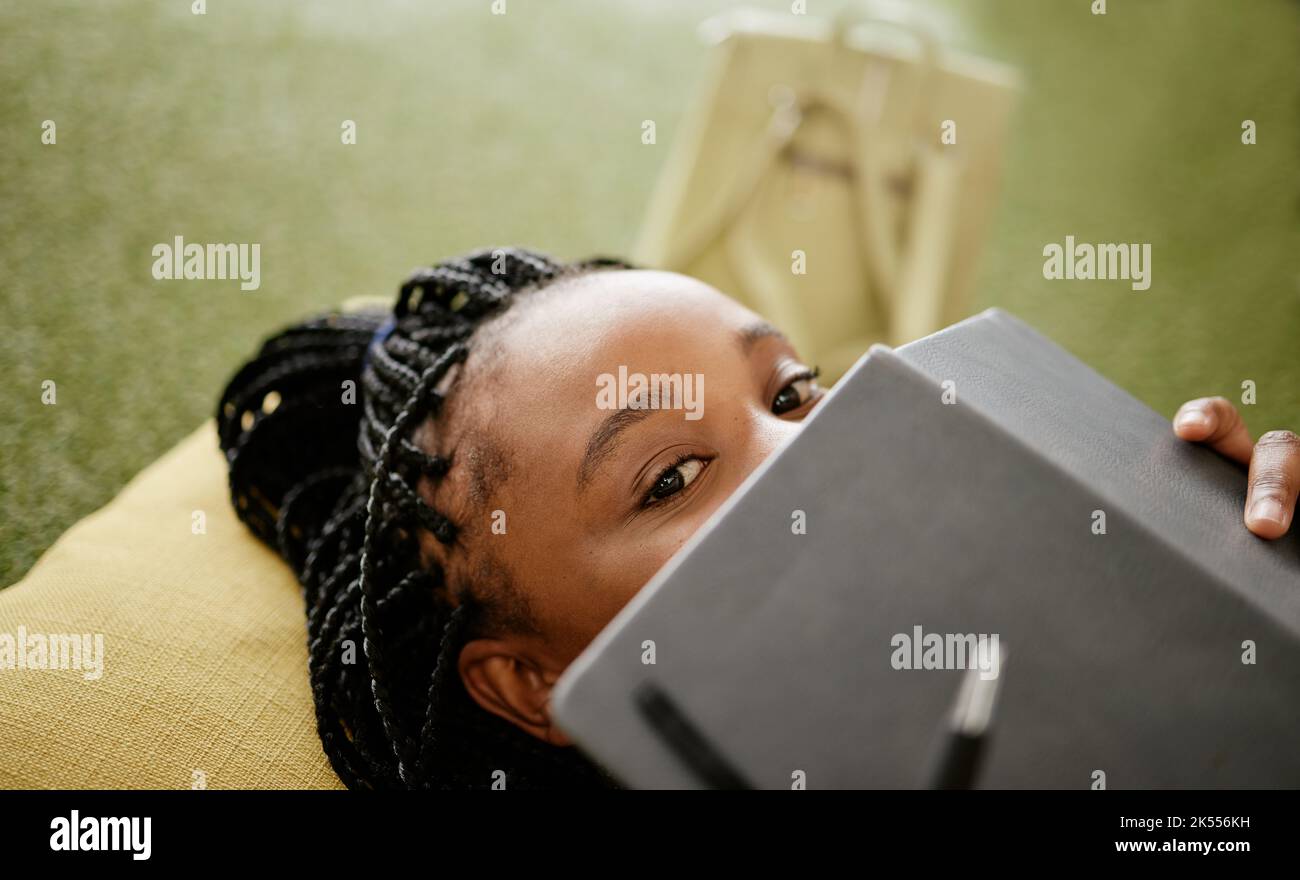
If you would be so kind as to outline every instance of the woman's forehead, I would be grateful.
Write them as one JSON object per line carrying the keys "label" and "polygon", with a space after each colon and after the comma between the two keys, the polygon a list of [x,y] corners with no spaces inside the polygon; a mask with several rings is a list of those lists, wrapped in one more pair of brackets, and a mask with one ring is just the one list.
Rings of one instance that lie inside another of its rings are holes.
{"label": "woman's forehead", "polygon": [[729,341],[759,320],[755,314],[704,283],[674,273],[630,270],[597,273],[561,282],[562,287],[540,291],[538,300],[525,306],[522,298],[511,307],[519,314],[490,328],[485,339],[475,341],[466,367],[469,381],[451,396],[454,408],[470,416],[458,425],[468,435],[487,430],[511,446],[544,447],[548,455],[558,453],[556,438],[585,429],[602,416],[597,398],[600,376],[627,373],[719,374],[744,369],[745,360]]}
{"label": "woman's forehead", "polygon": [[742,327],[756,319],[753,313],[704,282],[675,273],[650,270],[628,270],[593,273],[562,281],[542,291],[519,298],[493,336],[494,358],[501,356],[518,363],[555,361],[582,367],[584,355],[594,355],[600,350],[633,354],[640,348],[661,346],[674,340],[684,343],[706,342],[720,331]]}

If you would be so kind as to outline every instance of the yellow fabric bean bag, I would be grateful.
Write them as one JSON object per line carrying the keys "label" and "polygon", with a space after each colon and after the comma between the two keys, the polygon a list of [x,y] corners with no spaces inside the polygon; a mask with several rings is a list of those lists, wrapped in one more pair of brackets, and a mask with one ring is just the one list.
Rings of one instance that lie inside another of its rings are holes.
{"label": "yellow fabric bean bag", "polygon": [[[249,534],[232,512],[214,426],[210,421],[136,477],[112,502],[65,533],[22,581],[0,592],[0,786],[8,788],[341,788],[317,737],[308,677],[305,617],[299,587],[286,564]],[[72,669],[67,652],[39,647],[59,645],[59,635],[103,636],[102,675],[89,668],[91,653]]]}

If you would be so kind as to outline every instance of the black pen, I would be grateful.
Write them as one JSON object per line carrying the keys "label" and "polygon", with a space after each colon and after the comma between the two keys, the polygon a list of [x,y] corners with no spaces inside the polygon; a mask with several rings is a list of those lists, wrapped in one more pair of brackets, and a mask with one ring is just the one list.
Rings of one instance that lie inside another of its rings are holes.
{"label": "black pen", "polygon": [[984,671],[975,666],[971,667],[963,678],[939,755],[931,774],[928,787],[932,789],[957,790],[973,788],[987,744],[1002,668],[1007,654],[1004,645],[999,652],[995,676],[986,678]]}

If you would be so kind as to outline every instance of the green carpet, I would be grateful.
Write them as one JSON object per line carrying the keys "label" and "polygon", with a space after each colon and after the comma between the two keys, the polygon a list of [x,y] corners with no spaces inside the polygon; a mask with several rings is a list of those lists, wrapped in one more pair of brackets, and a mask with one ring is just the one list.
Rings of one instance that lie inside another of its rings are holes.
{"label": "green carpet", "polygon": [[[0,360],[0,585],[18,578],[63,529],[106,502],[126,480],[208,416],[224,380],[265,333],[299,316],[358,294],[390,294],[408,268],[474,247],[519,242],[567,256],[627,252],[705,56],[694,23],[728,4],[715,0],[509,0],[507,16],[491,16],[489,0],[279,3],[209,0],[206,16],[192,16],[188,2],[41,2],[0,4],[0,309],[4,332]],[[1191,395],[1237,395],[1244,379],[1258,382],[1258,403],[1246,413],[1252,430],[1300,425],[1300,365],[1294,355],[1300,320],[1300,7],[1291,0],[1110,0],[1106,17],[1089,15],[1087,0],[1005,2],[940,5],[952,41],[1020,66],[1028,82],[978,289],[978,305],[1001,305],[1024,317],[1163,413]],[[1068,234],[1085,241],[1151,241],[1154,284],[1142,294],[1119,282],[1046,282],[1041,247]],[[154,282],[150,247],[177,234],[193,241],[260,242],[262,289],[245,293],[233,282]],[[1239,125],[1248,117],[1258,123],[1258,145],[1242,146]],[[643,119],[658,121],[658,147],[639,143]],[[340,145],[340,123],[357,120],[357,146]],[[57,123],[57,145],[40,144],[45,119]],[[57,405],[41,405],[41,385],[57,382]],[[813,15],[844,5],[811,0]]]}

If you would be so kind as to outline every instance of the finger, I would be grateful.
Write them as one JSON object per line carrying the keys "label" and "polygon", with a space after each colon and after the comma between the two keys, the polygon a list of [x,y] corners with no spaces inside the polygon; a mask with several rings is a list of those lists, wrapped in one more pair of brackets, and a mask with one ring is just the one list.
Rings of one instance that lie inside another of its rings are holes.
{"label": "finger", "polygon": [[1258,536],[1270,539],[1278,538],[1286,533],[1294,516],[1297,494],[1300,490],[1300,437],[1289,431],[1271,431],[1262,436],[1256,445],[1249,471],[1245,519],[1248,528]]}
{"label": "finger", "polygon": [[1243,464],[1251,462],[1253,446],[1249,433],[1236,408],[1223,397],[1211,397],[1189,401],[1181,406],[1173,420],[1174,432],[1182,439],[1206,444],[1222,455]]}

